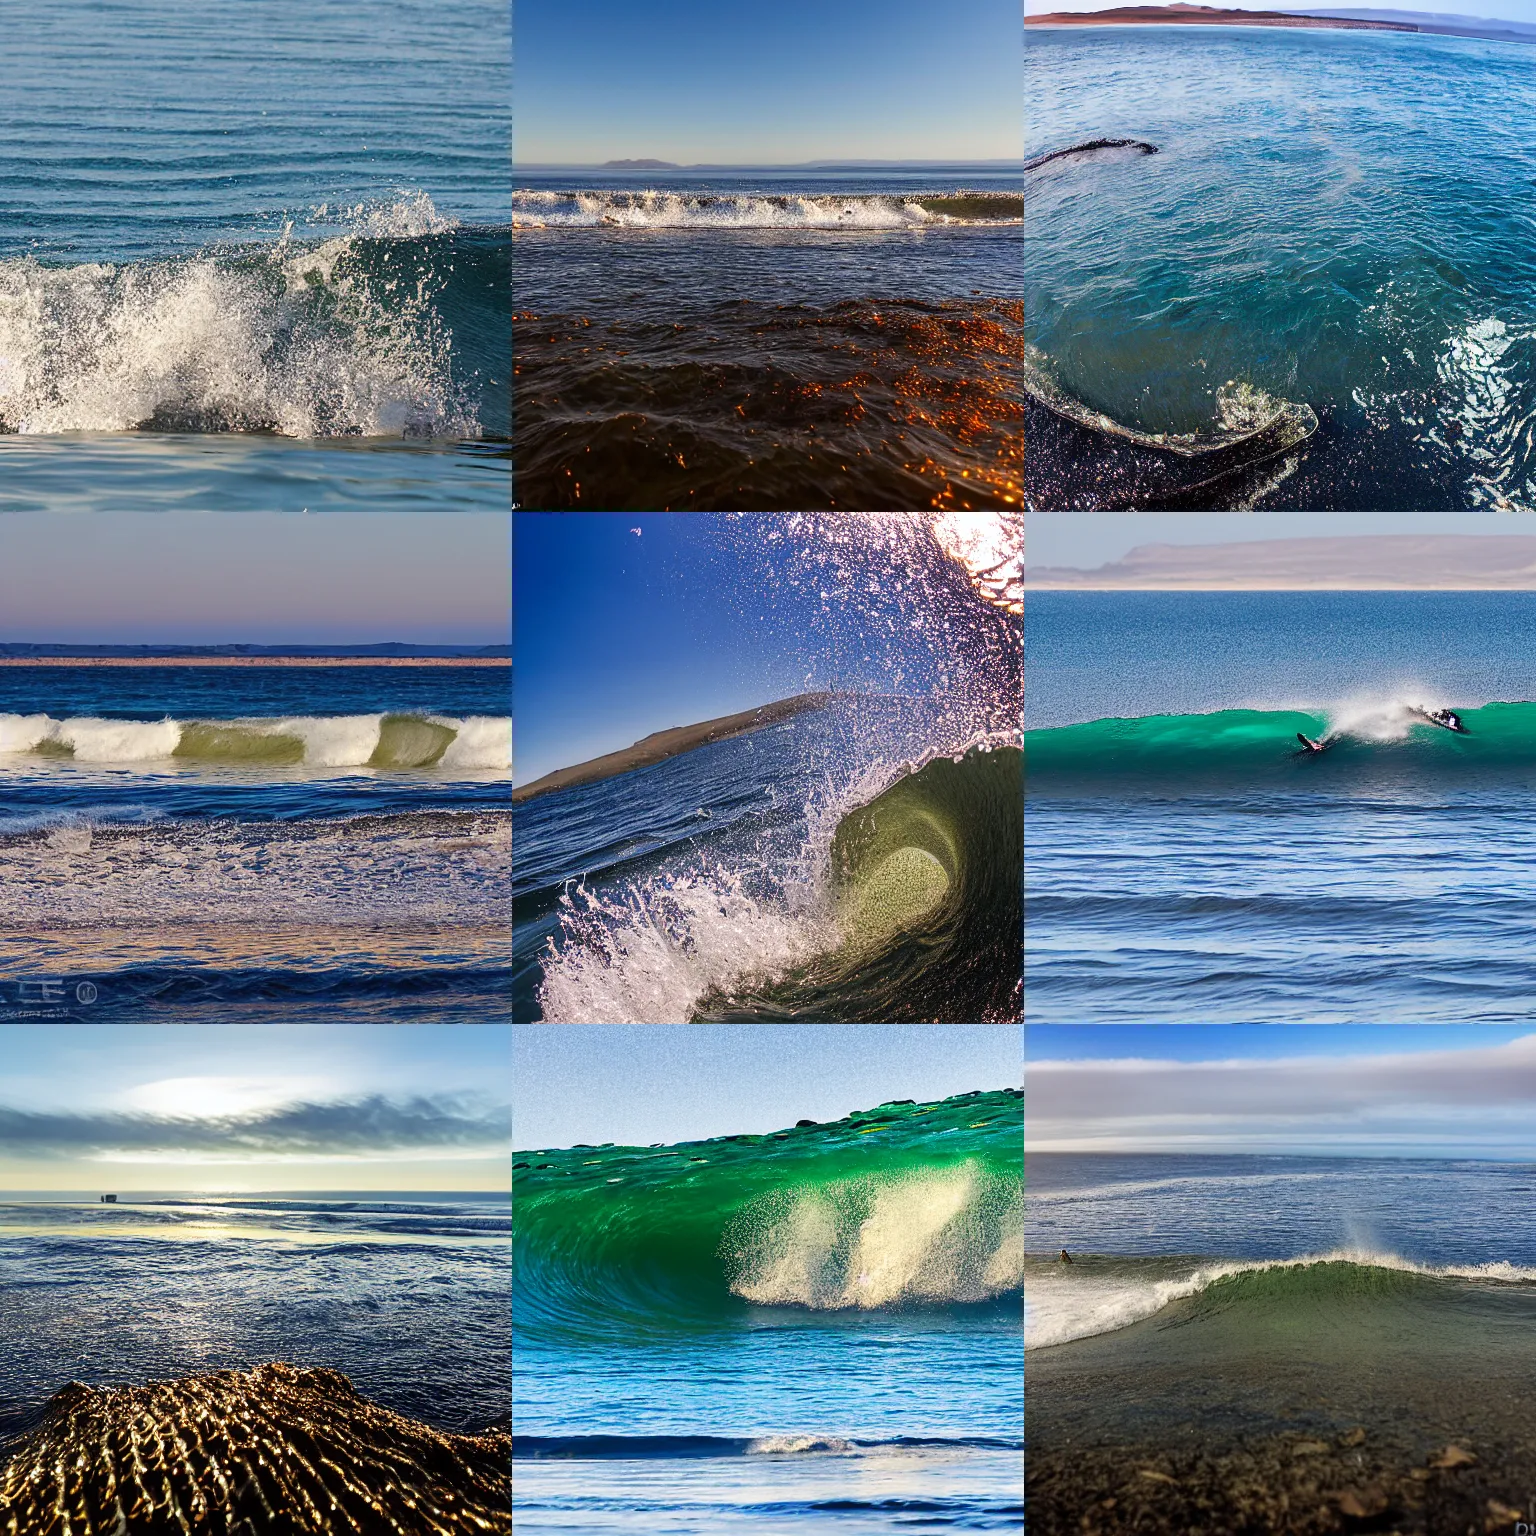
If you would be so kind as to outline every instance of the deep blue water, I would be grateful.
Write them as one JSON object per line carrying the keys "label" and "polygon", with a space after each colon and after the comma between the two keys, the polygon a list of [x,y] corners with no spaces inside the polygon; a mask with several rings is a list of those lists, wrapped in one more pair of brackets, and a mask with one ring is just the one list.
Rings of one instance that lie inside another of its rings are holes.
{"label": "deep blue water", "polygon": [[274,1018],[470,1018],[504,1006],[508,929],[510,695],[505,667],[82,667],[0,667],[0,1018],[214,1018],[234,1000]]}
{"label": "deep blue water", "polygon": [[[1024,274],[1029,337],[1048,376],[1085,405],[1141,432],[1210,432],[1219,424],[1222,387],[1238,384],[1312,409],[1320,425],[1306,445],[1185,505],[1259,506],[1267,509],[1530,508],[1536,501],[1531,425],[1536,409],[1536,312],[1530,301],[1536,265],[1528,229],[1536,201],[1536,150],[1524,128],[1536,103],[1536,50],[1465,38],[1352,31],[1204,26],[1030,29],[1025,44],[1027,153],[1037,155],[1099,138],[1128,138],[1155,145],[1156,155],[1123,152],[1058,160],[1028,175]],[[1108,440],[1085,438],[1030,462],[1030,503],[1043,510],[1104,504],[1091,470],[1109,461]]]}
{"label": "deep blue water", "polygon": [[[1026,1018],[1038,1022],[1237,1022],[1524,1021],[1536,1016],[1536,932],[1530,920],[1536,772],[1536,603],[1529,594],[1414,593],[1096,594],[1031,594],[1026,617]],[[1437,730],[1411,712],[1417,704],[1468,711],[1469,735]],[[1298,749],[1297,730],[1330,744],[1315,760]]]}
{"label": "deep blue water", "polygon": [[233,1200],[167,1195],[107,1207],[62,1196],[0,1196],[0,1291],[9,1321],[0,1344],[0,1436],[31,1423],[45,1400],[71,1380],[99,1386],[250,1366],[274,1359],[342,1371],[366,1398],[450,1432],[476,1431],[507,1420],[510,1410],[510,1218],[505,1196],[365,1195],[350,1197],[269,1195]]}
{"label": "deep blue water", "polygon": [[26,1],[11,10],[0,81],[0,387],[0,507],[275,509],[505,508],[507,463],[509,11],[487,0],[407,1],[385,13],[335,5],[217,3],[188,9],[169,0],[125,0],[60,7]]}

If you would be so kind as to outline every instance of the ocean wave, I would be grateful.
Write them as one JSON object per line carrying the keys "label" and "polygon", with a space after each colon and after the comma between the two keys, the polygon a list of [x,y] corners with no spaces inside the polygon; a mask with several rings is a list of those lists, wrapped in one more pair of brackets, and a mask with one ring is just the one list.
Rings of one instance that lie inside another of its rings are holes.
{"label": "ocean wave", "polygon": [[575,884],[559,896],[565,943],[550,944],[539,995],[543,1018],[552,1022],[748,1021],[769,1019],[966,1021],[1003,1021],[1017,1017],[1020,967],[1021,757],[1016,746],[991,740],[915,763],[878,765],[827,803],[807,807],[809,831],[793,872],[772,895],[755,888],[741,869],[709,865],[642,878],[611,895]]}
{"label": "ocean wave", "polygon": [[1031,1260],[1026,1281],[1026,1349],[1043,1348],[1124,1329],[1191,1297],[1208,1297],[1223,1307],[1253,1300],[1261,1304],[1290,1299],[1326,1299],[1390,1293],[1406,1280],[1463,1281],[1503,1286],[1536,1286],[1536,1267],[1500,1261],[1471,1264],[1432,1265],[1366,1249],[1344,1248],[1286,1259],[1221,1261],[1189,1267],[1189,1261],[1075,1258],[1072,1265]]}
{"label": "ocean wave", "polygon": [[50,265],[29,256],[0,261],[0,432],[26,435],[142,431],[265,433],[297,438],[374,437],[476,438],[482,434],[478,364],[497,369],[484,352],[484,294],[502,244],[441,218],[423,193],[391,203],[345,210],[354,232],[310,243],[293,237],[291,225],[269,245],[210,249],[190,256],[127,264]]}
{"label": "ocean wave", "polygon": [[653,190],[536,191],[520,189],[513,194],[513,228],[739,229],[856,230],[924,229],[956,225],[1022,224],[1022,195],[974,192],[887,195],[869,194],[700,194]]}
{"label": "ocean wave", "polygon": [[907,1450],[961,1450],[968,1449],[1022,1451],[1024,1441],[982,1436],[931,1437],[911,1436],[867,1439],[789,1433],[753,1437],[698,1434],[641,1436],[583,1435],[541,1437],[514,1435],[512,1452],[515,1458],[608,1459],[658,1459],[822,1455],[848,1457]]}
{"label": "ocean wave", "polygon": [[565,1333],[602,1333],[633,1328],[674,1330],[729,1325],[763,1309],[785,1308],[826,1318],[881,1312],[968,1307],[1017,1296],[1022,1283],[1022,1096],[1016,1089],[965,1095],[936,1104],[890,1104],[822,1126],[806,1121],[791,1131],[648,1149],[604,1147],[518,1153],[514,1173],[518,1216],[515,1232],[520,1314],[526,1327]]}
{"label": "ocean wave", "polygon": [[[1359,697],[1328,706],[1284,709],[1236,708],[1198,714],[1115,718],[1026,731],[1026,752],[1031,790],[1089,783],[1166,785],[1171,780],[1336,788],[1351,782],[1366,782],[1379,771],[1431,781],[1473,773],[1517,775],[1536,770],[1536,702],[1496,702],[1453,709],[1464,730],[1443,729],[1426,716],[1449,707],[1430,690],[1411,696]],[[1300,736],[1325,750],[1304,748]]]}
{"label": "ocean wave", "polygon": [[96,717],[57,718],[41,713],[32,715],[0,714],[0,756],[19,755],[68,758],[76,762],[130,767],[177,761],[191,763],[322,768],[477,770],[511,769],[511,722],[509,717],[454,717],[383,713],[348,716],[300,716],[222,720],[125,720]]}

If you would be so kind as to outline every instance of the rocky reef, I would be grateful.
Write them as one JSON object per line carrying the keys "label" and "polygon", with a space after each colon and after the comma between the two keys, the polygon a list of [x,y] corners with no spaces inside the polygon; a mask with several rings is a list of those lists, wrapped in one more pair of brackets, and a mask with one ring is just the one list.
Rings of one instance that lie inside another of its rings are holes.
{"label": "rocky reef", "polygon": [[97,1389],[71,1383],[50,1399],[39,1425],[16,1442],[0,1475],[0,1536],[156,1536],[163,1532],[194,1536],[372,1536],[473,1536],[511,1532],[511,1436],[500,1430],[469,1436],[446,1434],[367,1402],[338,1372],[273,1363],[242,1371],[228,1371],[133,1387]]}

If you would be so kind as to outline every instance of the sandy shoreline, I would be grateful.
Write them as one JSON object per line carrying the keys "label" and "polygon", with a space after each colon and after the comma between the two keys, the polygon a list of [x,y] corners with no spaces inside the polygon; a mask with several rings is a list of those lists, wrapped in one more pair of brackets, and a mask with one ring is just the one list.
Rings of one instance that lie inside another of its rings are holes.
{"label": "sandy shoreline", "polygon": [[548,792],[597,781],[650,765],[702,745],[744,734],[781,722],[797,714],[824,706],[834,695],[822,692],[803,694],[716,719],[653,733],[627,748],[553,772],[513,790],[514,803]]}
{"label": "sandy shoreline", "polygon": [[25,668],[52,667],[254,667],[498,667],[510,669],[511,659],[504,657],[402,657],[266,656],[170,656],[99,657],[53,656],[24,657],[0,656],[0,667]]}

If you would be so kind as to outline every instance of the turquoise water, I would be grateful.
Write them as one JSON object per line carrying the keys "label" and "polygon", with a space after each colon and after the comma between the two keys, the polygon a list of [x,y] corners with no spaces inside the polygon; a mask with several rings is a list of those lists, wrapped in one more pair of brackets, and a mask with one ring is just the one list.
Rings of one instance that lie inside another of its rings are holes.
{"label": "turquoise water", "polygon": [[1086,406],[1135,431],[1210,434],[1222,426],[1224,386],[1244,387],[1315,412],[1318,430],[1305,443],[1197,492],[1195,468],[1182,463],[1172,486],[1125,462],[1094,480],[1126,443],[1092,432],[1061,437],[1048,420],[1031,439],[1029,498],[1040,509],[1110,505],[1256,505],[1266,508],[1504,508],[1536,505],[1536,313],[1531,218],[1536,212],[1536,146],[1527,130],[1536,106],[1536,49],[1460,38],[1325,30],[1186,27],[1031,30],[1025,47],[1028,152],[1032,156],[1102,137],[1150,142],[1158,153],[1115,151],[1056,160],[1028,175],[1025,234],[1027,331],[1045,377]]}
{"label": "turquoise water", "polygon": [[509,467],[506,356],[509,343],[508,12],[487,0],[408,1],[383,11],[332,5],[217,3],[191,8],[160,0],[58,7],[27,0],[9,11],[0,97],[0,509],[102,508],[333,509],[505,508]]}

